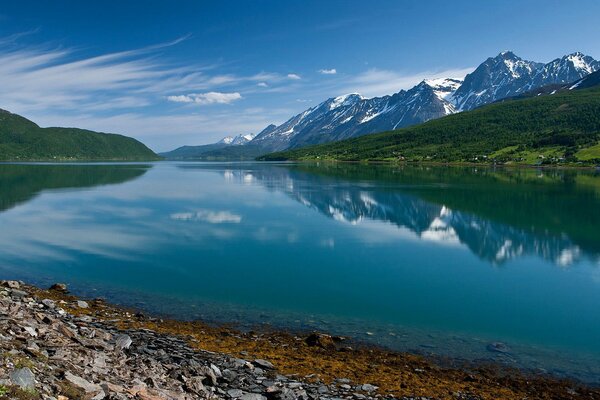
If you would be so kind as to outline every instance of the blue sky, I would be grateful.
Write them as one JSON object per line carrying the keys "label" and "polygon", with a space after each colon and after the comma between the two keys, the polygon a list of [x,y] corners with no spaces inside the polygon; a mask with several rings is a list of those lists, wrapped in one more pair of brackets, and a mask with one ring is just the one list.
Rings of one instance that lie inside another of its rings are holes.
{"label": "blue sky", "polygon": [[356,91],[369,97],[405,90],[427,77],[462,77],[488,57],[508,49],[527,59],[546,62],[576,50],[600,59],[599,2],[582,0],[573,2],[551,0],[421,1],[201,1],[4,1],[0,10],[0,107],[23,115],[45,126],[72,126],[126,134],[140,139],[155,150],[164,151],[186,144],[211,143],[226,135],[257,132],[270,123],[281,123],[291,116],[330,97]]}

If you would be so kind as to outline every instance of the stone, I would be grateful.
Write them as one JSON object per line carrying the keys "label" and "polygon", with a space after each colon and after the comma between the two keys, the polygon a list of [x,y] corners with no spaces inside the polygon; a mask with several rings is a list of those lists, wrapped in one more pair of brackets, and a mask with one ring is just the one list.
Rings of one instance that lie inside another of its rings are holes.
{"label": "stone", "polygon": [[242,400],[267,400],[267,397],[257,393],[246,393],[239,398]]}
{"label": "stone", "polygon": [[275,369],[274,365],[270,362],[266,360],[262,359],[257,359],[253,361],[253,364],[263,369]]}
{"label": "stone", "polygon": [[75,375],[68,371],[64,375],[66,380],[75,386],[81,388],[87,393],[96,393],[102,390],[101,386],[90,382],[80,377]]}
{"label": "stone", "polygon": [[487,351],[501,353],[505,354],[510,352],[510,348],[504,343],[500,342],[494,342],[487,345]]}
{"label": "stone", "polygon": [[24,291],[16,289],[12,289],[11,292],[11,296],[17,298],[23,298],[28,295],[28,293]]}
{"label": "stone", "polygon": [[226,392],[229,397],[233,398],[237,398],[242,397],[244,393],[242,390],[238,389],[231,389]]}
{"label": "stone", "polygon": [[50,299],[43,299],[41,303],[47,308],[52,309],[56,306],[54,301]]}
{"label": "stone", "polygon": [[311,347],[320,347],[324,349],[335,350],[336,346],[332,336],[315,332],[308,336],[305,340],[306,344]]}
{"label": "stone", "polygon": [[189,392],[194,393],[199,395],[204,393],[205,389],[203,383],[202,384],[203,377],[191,377],[186,380],[185,385],[186,388]]}
{"label": "stone", "polygon": [[27,367],[16,369],[10,373],[9,377],[12,384],[16,385],[25,390],[30,390],[35,389],[35,377],[32,371]]}
{"label": "stone", "polygon": [[124,350],[129,348],[133,342],[130,336],[126,334],[122,334],[117,336],[115,340],[115,347],[121,350]]}
{"label": "stone", "polygon": [[20,289],[21,284],[17,281],[12,280],[8,280],[6,281],[2,281],[2,286],[12,289]]}
{"label": "stone", "polygon": [[274,395],[277,400],[294,400],[298,399],[294,391],[288,388],[282,388],[282,390]]}
{"label": "stone", "polygon": [[63,283],[55,283],[48,289],[59,292],[66,293],[68,292],[67,285]]}
{"label": "stone", "polygon": [[372,392],[377,390],[378,388],[379,387],[369,384],[364,384],[360,386],[360,390],[367,392]]}
{"label": "stone", "polygon": [[23,329],[31,336],[33,337],[37,337],[38,335],[38,334],[35,328],[29,326],[25,326]]}
{"label": "stone", "polygon": [[80,300],[77,301],[77,306],[84,309],[89,308],[89,306],[87,302]]}

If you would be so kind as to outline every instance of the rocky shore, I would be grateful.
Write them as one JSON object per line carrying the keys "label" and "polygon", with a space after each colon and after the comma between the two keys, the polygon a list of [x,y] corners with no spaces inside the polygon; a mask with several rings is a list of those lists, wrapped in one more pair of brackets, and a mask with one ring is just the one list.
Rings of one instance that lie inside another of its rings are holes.
{"label": "rocky shore", "polygon": [[600,399],[600,390],[573,382],[490,367],[464,368],[442,368],[418,356],[388,352],[380,349],[354,349],[341,339],[317,333],[303,337],[281,332],[259,334],[189,322],[162,321],[109,305],[100,300],[83,301],[68,294],[66,286],[58,284],[46,291],[15,281],[1,281],[0,294],[0,399],[120,399],[232,399],[249,400],[352,399],[394,398],[415,399]]}

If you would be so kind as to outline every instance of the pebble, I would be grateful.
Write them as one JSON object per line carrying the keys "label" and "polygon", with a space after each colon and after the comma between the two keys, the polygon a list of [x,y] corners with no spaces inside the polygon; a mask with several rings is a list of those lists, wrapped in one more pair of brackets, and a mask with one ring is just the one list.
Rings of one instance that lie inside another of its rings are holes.
{"label": "pebble", "polygon": [[[378,398],[376,385],[360,384],[357,390],[363,393],[353,393],[348,378],[337,379],[334,385],[327,386],[318,380],[318,375],[306,376],[310,381],[299,381],[297,376],[277,374],[275,364],[260,358],[250,362],[223,354],[193,350],[183,339],[143,329],[119,330],[113,324],[120,320],[98,321],[93,315],[73,316],[59,306],[84,308],[97,305],[79,300],[69,303],[47,299],[28,298],[27,286],[14,281],[0,281],[5,289],[0,291],[0,354],[16,359],[26,359],[30,366],[18,369],[10,362],[0,365],[0,384],[4,384],[3,377],[9,377],[8,382],[27,390],[35,390],[43,400],[70,400],[59,388],[66,382],[85,393],[84,398],[96,400],[113,399],[161,400],[172,399],[185,400],[208,399],[263,400],[307,400],[340,398],[366,400]],[[63,292],[67,291],[66,284],[53,285],[53,290]]]}

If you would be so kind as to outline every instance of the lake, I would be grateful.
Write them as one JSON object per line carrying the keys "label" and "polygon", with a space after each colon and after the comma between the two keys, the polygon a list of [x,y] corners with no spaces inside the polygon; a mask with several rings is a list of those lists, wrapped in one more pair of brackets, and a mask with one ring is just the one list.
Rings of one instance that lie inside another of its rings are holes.
{"label": "lake", "polygon": [[0,164],[0,279],[20,279],[43,286],[65,281],[73,293],[87,297],[105,297],[108,301],[163,316],[235,324],[243,328],[262,326],[306,331],[320,330],[395,349],[468,360],[491,360],[600,384],[600,174],[593,171],[477,168],[473,167],[374,166],[344,164],[185,163],[162,162],[151,164]]}

